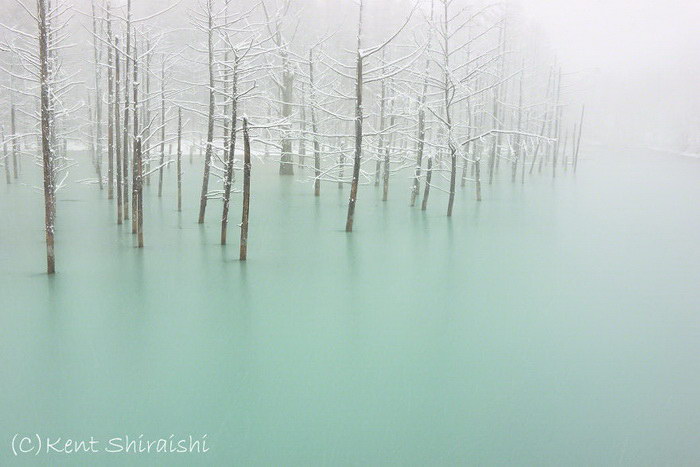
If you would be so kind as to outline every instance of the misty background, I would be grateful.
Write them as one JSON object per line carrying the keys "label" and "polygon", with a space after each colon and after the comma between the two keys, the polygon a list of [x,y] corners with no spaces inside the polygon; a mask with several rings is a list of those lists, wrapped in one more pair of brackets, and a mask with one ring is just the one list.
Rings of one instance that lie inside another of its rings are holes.
{"label": "misty background", "polygon": [[581,100],[587,104],[588,141],[616,145],[652,147],[684,152],[700,153],[700,118],[697,111],[700,104],[700,28],[700,2],[688,0],[520,0],[518,4],[525,15],[539,27],[572,79],[568,82],[582,94]]}
{"label": "misty background", "polygon": [[[544,46],[563,68],[564,103],[576,109],[582,103],[586,105],[586,121],[583,137],[584,143],[661,149],[677,152],[700,154],[700,118],[696,109],[700,106],[700,31],[700,3],[692,0],[513,0],[507,4],[508,12],[538,36],[534,41]],[[312,43],[323,35],[333,32],[335,47],[351,49],[356,32],[356,4],[350,0],[306,0],[292,3],[296,6],[289,15],[302,19],[303,26],[298,34],[305,37],[302,43]],[[133,3],[135,17],[151,14],[175,4],[173,9],[151,21],[155,26],[172,30],[170,36],[176,42],[191,40],[201,44],[203,36],[192,30],[188,11],[197,5],[196,1],[151,0]],[[402,22],[406,12],[414,2],[410,0],[374,0],[366,2],[366,32],[369,42],[380,40]],[[90,4],[89,0],[74,0],[73,34],[75,47],[65,50],[65,58],[86,65],[84,57],[89,57],[91,38],[88,31]],[[13,0],[1,0],[3,23],[30,28],[26,12]],[[231,1],[233,9],[244,8],[249,2]],[[115,2],[111,3],[118,12],[125,2]],[[93,71],[91,65],[83,67],[86,73]],[[11,34],[3,29],[0,33],[6,38]],[[479,1],[473,5],[491,3]],[[31,7],[34,2],[24,2]]]}

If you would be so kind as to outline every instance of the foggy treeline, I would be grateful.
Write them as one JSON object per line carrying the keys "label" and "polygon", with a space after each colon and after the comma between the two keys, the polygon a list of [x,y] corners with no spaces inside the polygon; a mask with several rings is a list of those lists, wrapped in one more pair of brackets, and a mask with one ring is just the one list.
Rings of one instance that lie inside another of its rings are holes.
{"label": "foggy treeline", "polygon": [[[577,169],[586,113],[555,56],[517,7],[502,3],[461,0],[239,0],[160,1],[104,0],[18,0],[5,3],[0,37],[2,162],[6,183],[15,183],[37,164],[43,171],[48,272],[54,272],[54,232],[57,191],[64,187],[75,164],[91,164],[94,178],[82,181],[113,201],[115,223],[128,224],[138,247],[144,246],[143,207],[145,185],[162,197],[164,183],[177,185],[177,210],[185,203],[198,206],[197,222],[220,222],[222,244],[226,244],[234,205],[241,216],[240,259],[246,259],[251,176],[257,162],[275,163],[279,175],[307,183],[309,192],[322,197],[327,190],[347,190],[346,232],[351,232],[362,210],[362,185],[376,186],[381,199],[405,198],[407,209],[438,210],[452,217],[457,190],[464,190],[485,203],[483,184],[502,183],[525,184],[530,177],[554,177]],[[182,174],[186,167],[199,173],[198,199],[184,198]],[[447,193],[447,205],[431,201],[431,189]],[[410,179],[410,188],[396,181]]]}

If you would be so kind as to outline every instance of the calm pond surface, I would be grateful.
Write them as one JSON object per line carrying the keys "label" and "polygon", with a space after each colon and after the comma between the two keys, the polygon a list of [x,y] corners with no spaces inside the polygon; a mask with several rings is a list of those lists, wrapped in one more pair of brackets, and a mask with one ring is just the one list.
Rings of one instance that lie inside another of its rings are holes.
{"label": "calm pond surface", "polygon": [[[234,197],[228,247],[218,245],[221,202],[211,200],[205,227],[195,224],[202,161],[186,162],[184,212],[175,212],[175,168],[167,170],[165,197],[157,199],[157,178],[145,192],[145,250],[136,250],[128,227],[117,227],[105,191],[76,181],[93,176],[86,160],[71,174],[72,184],[59,195],[57,234],[57,275],[46,277],[42,196],[30,186],[39,169],[25,161],[22,184],[0,185],[0,463],[71,465],[229,465],[448,465],[452,464],[589,465],[688,465],[700,461],[700,160],[624,150],[589,149],[576,174],[538,175],[524,185],[510,183],[507,167],[493,186],[484,185],[484,201],[477,206],[470,186],[458,193],[453,219],[445,218],[446,195],[434,189],[427,213],[408,207],[408,170],[393,178],[389,202],[381,203],[381,188],[362,187],[353,235],[343,232],[348,189],[326,182],[320,200],[313,197],[311,184],[277,177],[275,164],[254,165],[248,263],[237,262],[240,195]],[[207,454],[56,454],[14,458],[10,444],[15,433],[102,441],[125,436],[151,439],[207,435]]]}

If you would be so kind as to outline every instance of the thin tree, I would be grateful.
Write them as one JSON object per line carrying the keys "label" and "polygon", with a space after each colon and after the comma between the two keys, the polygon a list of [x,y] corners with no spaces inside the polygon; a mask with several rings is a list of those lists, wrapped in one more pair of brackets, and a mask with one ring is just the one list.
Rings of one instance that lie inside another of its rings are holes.
{"label": "thin tree", "polygon": [[208,197],[207,197],[212,160],[214,131],[215,103],[215,97],[214,36],[215,25],[214,21],[213,0],[207,0],[206,5],[206,22],[207,46],[209,94],[207,129],[207,136],[203,174],[198,223],[202,224],[204,223]]}
{"label": "thin tree", "polygon": [[244,159],[243,199],[241,228],[240,247],[240,252],[239,259],[244,262],[247,258],[248,233],[249,217],[250,193],[251,159],[250,143],[247,118],[243,118]]}
{"label": "thin tree", "polygon": [[116,165],[117,179],[117,223],[122,225],[123,215],[123,194],[124,190],[123,171],[123,166],[121,158],[120,125],[120,68],[119,41],[118,37],[114,37],[114,103],[112,107],[113,115],[114,134],[117,136],[114,139],[114,148]]}
{"label": "thin tree", "polygon": [[38,14],[39,44],[39,65],[41,120],[41,140],[43,171],[43,183],[45,207],[45,236],[47,252],[47,274],[55,274],[54,232],[55,212],[54,159],[54,153],[50,143],[51,135],[51,98],[49,60],[49,37],[51,33],[49,24],[47,20],[47,7],[46,0],[37,0]]}
{"label": "thin tree", "polygon": [[[358,193],[360,173],[360,168],[362,160],[363,118],[363,88],[365,81],[364,61],[374,54],[382,50],[395,38],[401,33],[410,20],[419,3],[415,5],[400,28],[384,42],[377,46],[367,49],[363,49],[362,37],[363,29],[363,12],[364,0],[359,0],[358,26],[357,39],[355,82],[355,148],[353,164],[352,178],[348,206],[345,231],[352,232],[353,228],[356,202]],[[380,81],[388,77],[383,75],[371,80],[373,81]],[[371,71],[379,71],[384,67],[373,70]],[[396,75],[400,70],[394,72]]]}
{"label": "thin tree", "polygon": [[182,157],[182,148],[181,144],[182,136],[182,108],[178,106],[178,116],[177,139],[177,208],[178,212],[182,212],[182,165],[181,161]]}

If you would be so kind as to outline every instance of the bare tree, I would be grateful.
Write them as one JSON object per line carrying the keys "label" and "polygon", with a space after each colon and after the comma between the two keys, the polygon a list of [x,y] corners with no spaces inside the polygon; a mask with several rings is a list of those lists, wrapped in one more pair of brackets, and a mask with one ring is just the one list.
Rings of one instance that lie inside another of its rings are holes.
{"label": "bare tree", "polygon": [[244,153],[244,169],[243,192],[242,218],[241,225],[240,252],[239,259],[244,262],[247,258],[248,230],[249,221],[250,187],[251,163],[251,154],[249,132],[247,119],[243,118],[243,125]]}
{"label": "bare tree", "polygon": [[51,129],[52,109],[51,96],[50,57],[49,38],[52,33],[51,27],[47,18],[48,10],[46,0],[37,0],[39,39],[39,63],[41,119],[41,140],[43,167],[43,179],[45,214],[45,234],[47,253],[47,274],[55,274],[54,230],[55,226],[55,202],[54,153],[51,144]]}
{"label": "bare tree", "polygon": [[208,106],[207,137],[205,152],[202,187],[200,196],[199,223],[204,223],[207,204],[207,196],[212,160],[214,132],[215,102],[215,73],[214,62],[215,60],[214,39],[215,26],[213,6],[213,0],[206,0],[205,13],[205,19],[196,18],[195,26],[205,31],[207,35],[207,43],[209,102]]}
{"label": "bare tree", "polygon": [[[389,43],[401,33],[410,20],[418,4],[413,8],[400,28],[384,42],[376,46],[363,50],[362,35],[363,29],[363,8],[364,0],[359,0],[359,8],[357,42],[355,74],[355,147],[351,187],[345,228],[346,232],[352,232],[353,228],[356,203],[359,185],[360,173],[360,168],[362,160],[363,118],[363,87],[365,82],[380,81],[388,77],[384,75],[366,80],[363,66],[366,59],[385,48]],[[382,67],[367,71],[382,71]]]}
{"label": "bare tree", "polygon": [[181,146],[182,138],[182,108],[178,106],[178,115],[177,138],[177,208],[178,212],[182,211],[182,144]]}

